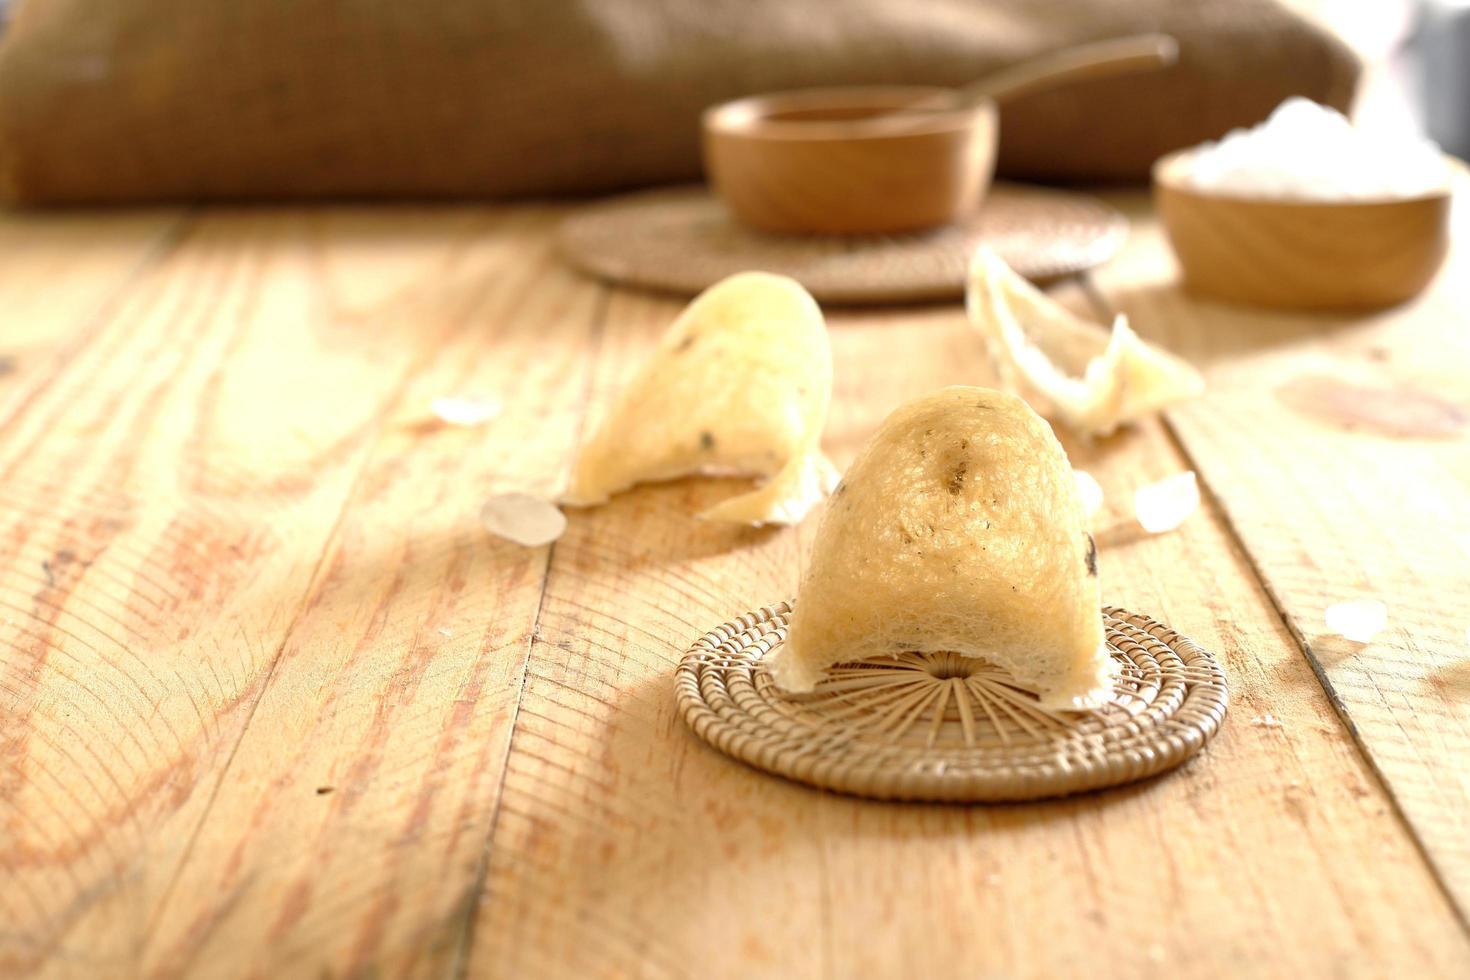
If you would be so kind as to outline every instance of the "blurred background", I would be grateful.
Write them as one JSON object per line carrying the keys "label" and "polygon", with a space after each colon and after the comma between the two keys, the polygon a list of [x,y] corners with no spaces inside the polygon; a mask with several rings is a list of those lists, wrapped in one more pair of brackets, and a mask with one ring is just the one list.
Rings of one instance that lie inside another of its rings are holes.
{"label": "blurred background", "polygon": [[194,0],[115,0],[103,6],[68,0],[0,0],[0,196],[19,204],[338,197],[487,198],[598,193],[698,177],[698,114],[708,104],[755,92],[815,85],[877,82],[958,85],[1038,53],[1101,38],[1159,29],[1180,39],[1181,62],[1166,73],[1116,79],[1023,98],[1004,108],[1000,174],[1043,181],[1141,181],[1158,155],[1260,120],[1283,98],[1296,94],[1355,112],[1367,125],[1426,132],[1457,155],[1470,151],[1465,50],[1470,44],[1470,4],[1460,0],[1285,0],[1129,0],[852,0],[840,5],[804,0],[554,0],[536,4],[458,0],[389,4],[358,0],[201,4]]}

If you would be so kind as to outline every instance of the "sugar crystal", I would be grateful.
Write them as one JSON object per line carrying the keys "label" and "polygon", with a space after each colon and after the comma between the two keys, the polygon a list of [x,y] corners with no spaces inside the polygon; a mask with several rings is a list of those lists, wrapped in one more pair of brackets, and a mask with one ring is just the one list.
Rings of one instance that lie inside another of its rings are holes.
{"label": "sugar crystal", "polygon": [[522,493],[513,492],[494,495],[483,504],[480,520],[490,533],[527,547],[538,547],[556,541],[566,529],[567,521],[561,510],[548,500]]}
{"label": "sugar crystal", "polygon": [[1330,631],[1354,642],[1368,643],[1387,626],[1388,617],[1387,608],[1383,602],[1373,599],[1358,599],[1336,603],[1326,609],[1325,622]]}
{"label": "sugar crystal", "polygon": [[1134,494],[1135,512],[1139,524],[1149,533],[1162,533],[1177,528],[1199,507],[1200,497],[1196,475],[1193,471],[1186,471],[1158,482],[1138,488]]}
{"label": "sugar crystal", "polygon": [[499,415],[502,410],[501,404],[494,399],[484,398],[449,396],[440,396],[431,401],[431,412],[442,422],[449,425],[470,427],[482,425]]}
{"label": "sugar crystal", "polygon": [[1249,130],[1233,130],[1217,142],[1204,143],[1193,152],[1184,179],[1193,189],[1210,193],[1273,199],[1340,201],[1411,198],[1446,190],[1451,173],[1438,146],[1430,141],[1387,136],[1359,130],[1340,112],[1298,96],[1285,100],[1266,121]]}
{"label": "sugar crystal", "polygon": [[1097,480],[1088,472],[1081,470],[1074,470],[1074,475],[1085,516],[1090,520],[1102,508],[1104,501],[1104,494]]}

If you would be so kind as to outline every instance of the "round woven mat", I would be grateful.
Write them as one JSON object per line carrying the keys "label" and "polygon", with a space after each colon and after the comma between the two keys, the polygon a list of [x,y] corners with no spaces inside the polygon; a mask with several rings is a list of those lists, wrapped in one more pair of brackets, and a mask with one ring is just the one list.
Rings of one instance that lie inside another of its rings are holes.
{"label": "round woven mat", "polygon": [[778,690],[760,661],[785,638],[789,602],[748,614],[705,635],[686,654],[677,672],[676,698],[681,713],[697,735],[725,753],[761,769],[822,788],[890,800],[989,802],[1027,800],[1092,790],[1138,780],[1172,768],[1197,753],[1219,728],[1227,707],[1227,684],[1213,655],[1157,621],[1112,607],[1103,609],[1109,650],[1121,667],[1111,701],[1099,710],[1055,712],[1039,708],[1033,695],[1014,687],[1007,674],[984,662],[951,654],[913,654],[837,665],[811,694],[789,695]]}
{"label": "round woven mat", "polygon": [[758,270],[788,275],[800,282],[818,301],[832,303],[888,303],[959,298],[963,295],[968,262],[981,241],[993,247],[1015,271],[1037,281],[1084,271],[1112,258],[1127,237],[1127,223],[1121,214],[1096,199],[1073,193],[997,182],[977,215],[963,224],[920,234],[897,236],[777,236],[740,226],[704,187],[675,187],[637,193],[592,205],[564,220],[558,240],[565,259],[585,272],[616,283],[693,294],[736,272]]}

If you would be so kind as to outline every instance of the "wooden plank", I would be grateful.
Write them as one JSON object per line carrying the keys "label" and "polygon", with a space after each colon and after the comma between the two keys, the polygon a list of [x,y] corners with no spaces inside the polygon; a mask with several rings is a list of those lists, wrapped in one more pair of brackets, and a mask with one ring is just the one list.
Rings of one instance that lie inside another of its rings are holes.
{"label": "wooden plank", "polygon": [[[1106,302],[1128,312],[1142,334],[1156,336],[1203,367],[1210,383],[1209,398],[1170,412],[1172,427],[1250,555],[1251,560],[1459,906],[1462,917],[1470,917],[1470,581],[1465,574],[1470,550],[1470,351],[1470,250],[1457,246],[1432,291],[1407,307],[1374,315],[1295,316],[1242,310],[1193,300],[1177,288],[1166,241],[1137,198],[1123,200],[1135,213],[1135,234],[1127,250],[1099,279]],[[1389,628],[1366,646],[1345,640],[1326,628],[1325,611],[1333,603],[1374,597],[1389,606]],[[1470,232],[1470,216],[1461,208],[1458,242]]]}
{"label": "wooden plank", "polygon": [[[947,976],[1179,975],[1304,976],[1452,975],[1470,961],[1470,941],[1213,507],[1168,536],[1109,535],[1101,559],[1107,598],[1163,617],[1221,654],[1234,687],[1232,717],[1204,755],[1170,776],[1115,792],[1025,806],[954,807],[878,804],[818,792],[749,770],[697,742],[674,713],[671,676],[682,650],[703,631],[746,610],[793,594],[812,521],[796,532],[733,529],[696,522],[689,514],[734,489],[715,481],[683,481],[634,491],[576,517],[554,553],[507,770],[467,972],[472,976],[560,977]],[[944,383],[987,381],[980,345],[954,308],[832,317],[838,391],[827,446],[843,464],[895,403]],[[1180,468],[1181,459],[1160,427],[1151,425],[1073,456],[1098,476],[1115,506],[1126,508],[1127,489]],[[678,308],[670,301],[615,294],[595,386],[599,404],[627,377]],[[1269,712],[1280,725],[1251,724]]]}
{"label": "wooden plank", "polygon": [[[379,436],[329,552],[325,575],[290,634],[145,951],[145,973],[177,977],[229,963],[228,974],[333,976],[447,976],[458,953],[468,914],[482,886],[483,859],[549,549],[526,549],[486,535],[478,521],[479,504],[496,489],[551,493],[575,445],[603,290],[565,268],[550,250],[554,212],[536,211],[507,223],[483,222],[479,239],[439,272],[435,292],[450,310],[451,331],[430,351]],[[448,429],[426,422],[432,398],[461,393],[495,397],[506,412],[481,430]],[[435,331],[432,315],[417,328]]]}
{"label": "wooden plank", "polygon": [[149,922],[157,914],[322,562],[323,549],[406,376],[459,324],[484,274],[502,255],[484,244],[484,216],[469,212],[340,210],[218,211],[200,218],[184,241],[128,289],[89,340],[9,424],[0,442],[0,878],[0,973],[95,977],[138,972]]}
{"label": "wooden plank", "polygon": [[101,214],[0,212],[0,345],[0,426],[58,370],[69,354],[106,319],[109,304],[140,271],[162,255],[184,224],[184,212],[178,208]]}

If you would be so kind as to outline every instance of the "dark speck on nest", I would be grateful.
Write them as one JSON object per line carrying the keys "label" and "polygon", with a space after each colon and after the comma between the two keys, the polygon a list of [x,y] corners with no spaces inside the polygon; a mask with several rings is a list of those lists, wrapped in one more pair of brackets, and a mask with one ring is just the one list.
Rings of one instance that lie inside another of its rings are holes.
{"label": "dark speck on nest", "polygon": [[949,493],[953,495],[958,495],[962,490],[967,469],[967,461],[961,460],[957,465],[954,470],[948,481],[947,488]]}
{"label": "dark speck on nest", "polygon": [[709,450],[713,449],[716,443],[715,435],[708,431],[701,431],[699,438],[699,445],[701,450]]}

